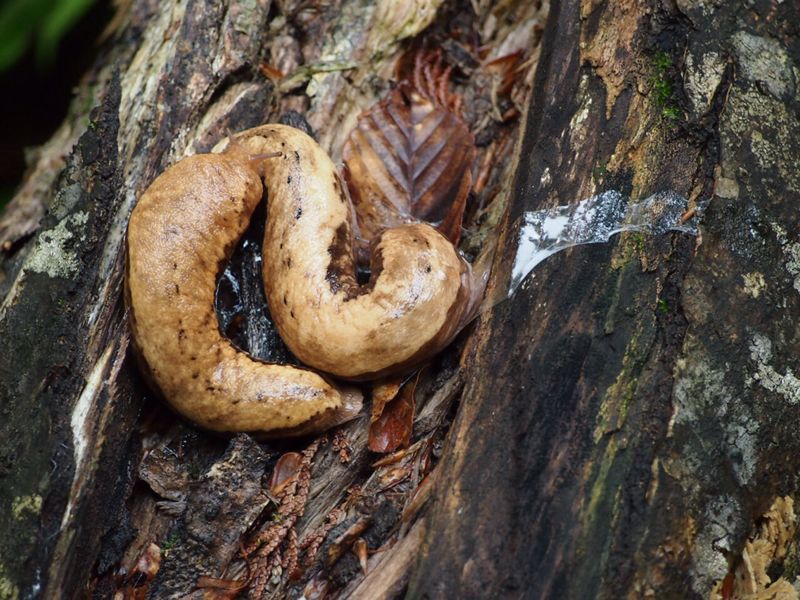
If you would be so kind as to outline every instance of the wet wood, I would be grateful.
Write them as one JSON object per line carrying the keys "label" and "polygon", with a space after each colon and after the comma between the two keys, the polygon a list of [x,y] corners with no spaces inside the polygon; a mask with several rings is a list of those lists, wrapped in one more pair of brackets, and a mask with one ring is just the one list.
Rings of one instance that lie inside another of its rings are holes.
{"label": "wet wood", "polygon": [[[0,260],[0,597],[110,596],[162,568],[151,589],[190,594],[199,581],[245,581],[249,571],[236,548],[270,523],[269,477],[280,454],[303,451],[309,442],[270,445],[212,437],[179,420],[146,390],[129,349],[121,290],[124,227],[136,197],[163,168],[185,154],[208,150],[225,134],[277,118],[313,130],[336,160],[357,116],[389,90],[393,62],[423,29],[460,71],[457,84],[478,149],[475,200],[468,203],[462,247],[474,255],[500,221],[501,240],[495,261],[495,286],[511,268],[521,214],[613,189],[637,199],[665,189],[682,193],[702,215],[702,237],[622,235],[607,245],[578,247],[550,258],[510,301],[498,305],[422,374],[411,446],[380,461],[367,450],[367,415],[341,431],[314,456],[307,501],[278,558],[300,551],[299,580],[271,563],[267,596],[282,599],[325,588],[330,596],[439,598],[724,597],[760,592],[790,595],[798,564],[794,529],[800,388],[797,382],[800,254],[796,205],[799,197],[797,5],[769,0],[726,4],[689,0],[665,3],[560,0],[553,5],[540,57],[538,30],[548,7],[541,3],[428,3],[429,13],[409,3],[346,1],[321,4],[258,1],[182,3],[127,2],[117,31],[86,78],[67,121],[45,148],[2,231],[15,238]],[[243,313],[218,307],[227,332],[247,322],[237,339],[261,357],[287,358],[264,313],[257,261],[245,243],[227,281],[242,283]],[[233,464],[243,490],[218,489],[221,467]],[[506,78],[525,80],[540,60],[531,99],[524,84],[505,97]],[[499,54],[477,59],[458,29]],[[514,145],[514,111],[527,108],[521,144]],[[236,516],[214,511],[212,497],[229,497]],[[200,522],[209,556],[187,531]],[[28,238],[43,204],[48,208],[33,238]],[[514,39],[526,41],[516,58]]]}
{"label": "wet wood", "polygon": [[[207,151],[225,134],[277,119],[313,132],[336,161],[359,113],[381,99],[391,87],[397,60],[412,48],[411,39],[424,30],[429,44],[442,45],[447,62],[462,65],[455,85],[460,94],[469,89],[468,119],[485,152],[511,146],[518,120],[496,121],[481,106],[521,107],[529,90],[546,4],[536,2],[519,7],[505,4],[453,2],[398,3],[349,0],[318,4],[267,1],[179,3],[138,0],[121,4],[115,30],[102,46],[96,66],[87,74],[65,124],[40,152],[29,179],[0,224],[0,395],[3,417],[0,427],[0,595],[4,597],[112,596],[117,590],[186,595],[219,581],[234,588],[250,574],[237,549],[274,517],[273,506],[257,493],[258,471],[263,469],[262,492],[268,489],[269,474],[281,453],[302,451],[309,441],[258,445],[264,451],[236,462],[244,489],[226,502],[238,517],[214,510],[214,503],[231,490],[220,490],[220,470],[236,452],[228,440],[203,433],[172,415],[146,387],[131,352],[121,294],[124,233],[130,211],[142,191],[164,168],[186,154]],[[381,467],[367,450],[367,414],[341,431],[314,458],[307,503],[279,550],[282,561],[297,551],[310,562],[297,582],[275,565],[260,573],[272,598],[299,594],[314,579],[328,581],[331,594],[353,585],[370,595],[357,557],[380,548],[388,561],[396,547],[406,554],[389,562],[396,591],[410,578],[411,548],[417,546],[421,525],[401,522],[407,504],[436,461],[460,386],[457,345],[432,365],[421,383],[411,448]],[[218,309],[224,329],[235,341],[262,358],[291,361],[266,316],[256,256],[247,243],[261,233],[255,225],[224,275]],[[470,211],[486,225],[468,232],[475,251],[504,207],[512,165],[506,161],[482,172],[484,184]],[[491,73],[482,71],[479,56],[518,52],[527,59],[515,72],[515,88],[497,96]],[[335,539],[354,523],[364,523],[359,539],[342,541],[332,564],[325,559]],[[411,530],[416,543],[400,544]]]}
{"label": "wet wood", "polygon": [[[495,263],[498,276],[509,269],[514,255],[514,232],[522,212],[560,204],[612,188],[638,199],[661,190],[675,190],[703,207],[702,237],[621,235],[608,245],[575,248],[549,259],[511,300],[496,307],[476,331],[459,415],[450,434],[425,544],[407,595],[414,598],[696,598],[747,597],[735,573],[743,573],[762,523],[797,495],[799,397],[797,320],[800,308],[797,261],[799,178],[795,165],[800,155],[796,70],[800,59],[795,41],[797,4],[763,1],[749,3],[564,1],[553,4],[528,116],[511,205],[504,225],[505,243]],[[748,580],[749,593],[796,599],[795,539],[778,552],[779,542],[765,543],[769,577]],[[794,513],[773,520],[793,532]]]}

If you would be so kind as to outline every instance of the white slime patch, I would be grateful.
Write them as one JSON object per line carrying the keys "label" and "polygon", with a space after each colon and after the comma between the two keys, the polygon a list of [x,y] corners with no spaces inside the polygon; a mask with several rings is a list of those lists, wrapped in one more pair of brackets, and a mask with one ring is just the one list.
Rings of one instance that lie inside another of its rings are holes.
{"label": "white slime patch", "polygon": [[612,235],[625,231],[640,231],[657,235],[672,231],[679,231],[697,235],[697,226],[689,222],[681,224],[681,217],[688,207],[688,199],[673,191],[659,192],[635,203],[617,191],[610,190],[576,203],[523,214],[517,251],[506,296],[511,297],[525,279],[537,265],[553,254],[575,245],[607,242]]}

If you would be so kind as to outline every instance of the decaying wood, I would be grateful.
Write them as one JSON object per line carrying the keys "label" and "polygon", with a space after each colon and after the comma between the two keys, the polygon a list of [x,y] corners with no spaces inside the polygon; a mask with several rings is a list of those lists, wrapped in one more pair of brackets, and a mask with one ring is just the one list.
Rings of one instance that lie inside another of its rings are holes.
{"label": "decaying wood", "polygon": [[[530,87],[546,5],[538,2],[519,7],[506,3],[343,1],[326,3],[250,1],[187,3],[138,1],[122,3],[116,32],[107,39],[96,67],[88,74],[64,126],[43,151],[1,227],[9,243],[0,252],[0,395],[4,417],[0,426],[0,595],[7,597],[111,596],[115,593],[198,594],[193,585],[228,593],[249,577],[246,561],[233,550],[233,538],[262,525],[255,516],[266,501],[257,488],[257,472],[263,467],[262,492],[278,454],[303,448],[291,443],[254,446],[251,439],[224,440],[200,432],[170,414],[144,385],[130,348],[121,294],[124,229],[136,198],[165,166],[190,153],[208,151],[225,134],[277,119],[313,131],[336,161],[359,113],[383,97],[394,81],[395,64],[414,44],[442,46],[444,60],[458,67],[457,91],[466,95],[466,118],[484,153],[509,146],[519,120],[499,121],[485,111],[495,105],[523,108]],[[315,456],[304,515],[287,534],[300,552],[317,549],[298,582],[277,568],[267,585],[270,598],[296,594],[322,580],[331,593],[356,587],[369,598],[371,587],[402,590],[424,527],[403,521],[404,513],[416,519],[424,502],[414,492],[434,466],[460,385],[457,346],[428,369],[420,385],[413,447],[379,466],[367,448],[367,418],[352,422]],[[242,288],[232,307],[219,306],[223,327],[259,357],[286,357],[266,318],[255,256],[246,242],[223,279]],[[507,160],[482,171],[484,186],[470,206],[471,222],[486,224],[467,232],[473,253],[501,213],[513,163]],[[528,61],[513,73],[516,85],[498,96],[494,69],[483,70],[482,63],[519,50]],[[239,464],[242,490],[221,489],[221,466]],[[374,565],[378,556],[388,576],[365,580],[361,564]],[[354,539],[343,534],[356,523],[360,529]],[[253,448],[253,456],[240,456],[245,447]],[[212,495],[225,505],[216,511]]]}
{"label": "decaying wood", "polygon": [[[678,234],[657,238],[623,234],[610,245],[578,247],[549,259],[509,302],[497,306],[476,333],[459,414],[450,435],[425,546],[409,589],[408,597],[599,598],[798,598],[797,541],[783,542],[774,532],[794,526],[794,513],[785,509],[798,493],[799,362],[798,203],[800,199],[798,79],[797,4],[764,0],[746,4],[680,0],[673,2],[561,1],[553,5],[534,87],[502,250],[498,252],[496,282],[509,272],[516,223],[523,211],[556,205],[612,188],[639,199],[659,190],[675,190],[704,207],[701,239]],[[751,560],[755,540],[762,540],[764,569]],[[767,519],[773,534],[761,534]]]}
{"label": "decaying wood", "polygon": [[267,462],[267,454],[248,436],[241,434],[232,440],[224,456],[211,467],[187,496],[186,506],[176,524],[168,535],[171,545],[149,590],[149,596],[155,598],[186,598],[197,585],[199,578],[210,573],[221,573],[241,547],[241,540],[250,525],[270,501],[262,486],[262,481]]}
{"label": "decaying wood", "polygon": [[[670,189],[685,195],[701,217],[701,237],[622,235],[607,245],[579,247],[550,258],[512,299],[497,306],[421,377],[411,446],[379,461],[367,449],[367,415],[344,428],[314,456],[303,514],[285,536],[296,580],[273,563],[266,597],[407,597],[796,598],[798,567],[794,503],[798,490],[800,247],[796,206],[800,195],[798,6],[776,0],[747,2],[564,0],[554,1],[539,55],[538,34],[546,3],[338,1],[327,3],[248,1],[187,3],[129,1],[62,129],[42,152],[2,229],[11,239],[0,260],[0,598],[110,596],[146,581],[151,593],[199,594],[192,584],[235,587],[251,575],[238,549],[270,519],[269,478],[278,456],[308,444],[257,444],[248,438],[216,439],[175,418],[144,387],[130,351],[121,294],[124,225],[138,195],[166,165],[189,153],[209,150],[224,134],[278,118],[312,130],[337,161],[357,116],[389,91],[396,61],[412,43],[434,40],[454,70],[478,152],[462,247],[474,256],[500,221],[494,286],[509,274],[522,212],[567,203],[611,188],[635,198]],[[246,244],[228,275],[247,291],[227,322],[259,356],[282,356],[259,301],[256,261]],[[523,136],[514,148],[515,114],[527,108]],[[530,103],[525,82],[539,63]],[[30,237],[43,205],[48,210]]]}

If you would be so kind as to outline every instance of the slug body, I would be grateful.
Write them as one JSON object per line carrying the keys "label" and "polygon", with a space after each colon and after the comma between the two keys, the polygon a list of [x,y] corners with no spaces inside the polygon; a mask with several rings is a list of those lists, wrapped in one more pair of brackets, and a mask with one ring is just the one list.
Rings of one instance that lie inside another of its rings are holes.
{"label": "slug body", "polygon": [[223,153],[189,156],[166,170],[142,195],[131,216],[127,237],[126,294],[134,343],[153,384],[176,410],[205,429],[228,432],[239,431],[263,433],[273,437],[317,432],[352,418],[360,410],[362,398],[359,390],[334,384],[311,370],[261,362],[237,348],[221,335],[213,303],[218,277],[263,195],[262,177],[268,189],[268,217],[263,249],[263,276],[270,310],[285,344],[303,363],[345,379],[366,380],[407,370],[438,352],[456,335],[471,312],[470,269],[448,240],[428,225],[413,224],[385,231],[373,246],[371,282],[363,286],[357,283],[353,251],[352,206],[332,161],[310,137],[288,126],[268,125],[237,134]]}
{"label": "slug body", "polygon": [[152,383],[178,412],[206,429],[229,432],[240,431],[284,435],[312,433],[349,419],[361,408],[361,394],[357,390],[337,388],[312,371],[260,362],[236,348],[220,334],[214,301],[218,275],[248,224],[251,215],[263,195],[259,177],[245,159],[224,155],[197,155],[182,160],[160,175],[142,196],[133,211],[128,228],[128,254],[126,288],[133,338],[140,357],[146,364]]}
{"label": "slug body", "polygon": [[463,326],[470,308],[470,267],[445,237],[427,224],[415,223],[387,230],[373,243],[370,283],[360,286],[356,278],[352,223],[354,211],[334,164],[314,140],[297,129],[278,125],[265,125],[239,134],[234,140],[252,155],[275,153],[278,157],[263,161],[260,166],[269,193],[267,224],[263,247],[263,278],[270,310],[283,341],[301,361],[318,369],[350,380],[367,380],[408,370],[441,350]]}

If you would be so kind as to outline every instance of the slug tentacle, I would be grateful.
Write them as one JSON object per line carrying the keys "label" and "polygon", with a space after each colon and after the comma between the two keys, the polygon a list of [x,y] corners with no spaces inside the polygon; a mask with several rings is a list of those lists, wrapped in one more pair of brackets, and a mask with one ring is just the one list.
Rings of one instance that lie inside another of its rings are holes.
{"label": "slug tentacle", "polygon": [[371,259],[372,275],[368,285],[358,285],[353,251],[352,206],[333,162],[311,137],[296,129],[279,125],[266,125],[237,134],[233,148],[245,148],[250,156],[278,152],[283,156],[263,161],[259,168],[268,190],[268,216],[263,248],[263,272],[265,289],[271,313],[284,342],[303,363],[346,379],[367,380],[409,369],[442,349],[463,326],[470,310],[470,266],[444,236],[425,223],[410,224],[384,231],[375,244]]}

